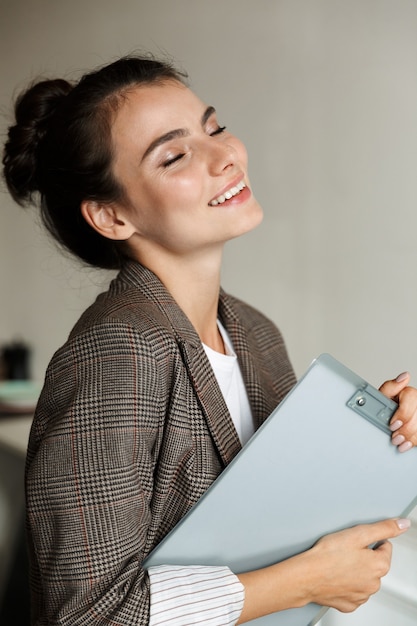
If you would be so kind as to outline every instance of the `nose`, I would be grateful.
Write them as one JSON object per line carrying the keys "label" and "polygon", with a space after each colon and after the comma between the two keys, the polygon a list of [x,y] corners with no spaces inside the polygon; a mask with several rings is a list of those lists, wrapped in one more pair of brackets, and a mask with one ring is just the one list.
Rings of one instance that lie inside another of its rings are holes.
{"label": "nose", "polygon": [[220,140],[219,141],[211,139],[212,142],[210,146],[209,161],[210,172],[214,175],[220,175],[226,170],[235,166],[237,162],[238,158],[237,150],[230,141]]}

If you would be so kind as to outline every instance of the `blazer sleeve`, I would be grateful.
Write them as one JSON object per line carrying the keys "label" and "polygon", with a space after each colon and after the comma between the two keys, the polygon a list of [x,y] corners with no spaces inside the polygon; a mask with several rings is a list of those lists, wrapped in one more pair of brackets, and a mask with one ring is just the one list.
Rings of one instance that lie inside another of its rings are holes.
{"label": "blazer sleeve", "polygon": [[54,357],[49,368],[32,429],[28,451],[26,481],[28,534],[32,565],[32,584],[34,621],[43,616],[39,623],[70,624],[149,624],[149,579],[141,564],[149,549],[147,543],[153,484],[154,450],[158,448],[166,406],[166,391],[162,389],[156,361],[146,339],[118,323],[100,324],[72,339]]}

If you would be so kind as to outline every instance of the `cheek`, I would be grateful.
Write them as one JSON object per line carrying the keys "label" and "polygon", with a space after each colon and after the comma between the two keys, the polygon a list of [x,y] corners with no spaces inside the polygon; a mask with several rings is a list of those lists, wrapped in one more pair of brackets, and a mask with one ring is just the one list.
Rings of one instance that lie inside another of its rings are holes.
{"label": "cheek", "polygon": [[189,219],[190,211],[190,207],[194,208],[200,199],[201,191],[201,185],[198,184],[195,177],[188,175],[187,176],[178,174],[167,177],[151,185],[144,185],[142,197],[142,211],[138,211],[143,217],[146,222],[148,228],[155,231],[171,229],[175,230],[181,223],[183,228],[184,219]]}
{"label": "cheek", "polygon": [[185,205],[199,200],[203,190],[202,178],[197,168],[189,168],[187,172],[181,172],[171,177],[167,185],[166,184],[164,195],[166,199],[177,200],[181,204],[176,208],[181,209]]}

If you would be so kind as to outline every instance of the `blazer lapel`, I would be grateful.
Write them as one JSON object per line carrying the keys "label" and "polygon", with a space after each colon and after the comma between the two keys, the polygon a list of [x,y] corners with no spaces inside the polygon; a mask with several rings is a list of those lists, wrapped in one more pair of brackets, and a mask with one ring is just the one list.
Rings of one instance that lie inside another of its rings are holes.
{"label": "blazer lapel", "polygon": [[179,345],[191,380],[197,395],[211,433],[224,465],[228,465],[240,450],[242,446],[217,381],[200,341],[197,345],[180,340]]}
{"label": "blazer lapel", "polygon": [[235,351],[238,357],[252,412],[256,429],[263,423],[276,407],[277,403],[276,393],[272,387],[270,376],[263,371],[263,360],[257,342],[253,340],[249,328],[243,325],[227,295],[221,290],[219,308],[219,314],[232,342]]}
{"label": "blazer lapel", "polygon": [[201,408],[223,464],[227,466],[241,448],[241,444],[223,396],[198,335],[188,318],[154,273],[137,263],[127,263],[122,271],[123,279],[136,286],[155,307],[163,314],[176,338],[185,365],[199,401]]}

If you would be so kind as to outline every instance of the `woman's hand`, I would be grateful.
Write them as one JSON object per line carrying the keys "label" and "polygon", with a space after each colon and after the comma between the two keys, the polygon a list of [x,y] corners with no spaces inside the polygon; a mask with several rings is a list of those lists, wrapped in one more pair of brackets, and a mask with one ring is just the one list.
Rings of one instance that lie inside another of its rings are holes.
{"label": "woman's hand", "polygon": [[[392,546],[386,539],[395,537],[409,528],[409,520],[386,520],[375,524],[361,525],[329,535],[319,540],[310,552],[317,558],[319,575],[316,580],[316,587],[312,589],[313,600],[322,606],[330,606],[344,612],[351,612],[364,603],[380,588],[381,578],[387,574],[390,569]],[[369,549],[369,545],[377,545],[374,549]]]}
{"label": "woman's hand", "polygon": [[[245,588],[245,599],[243,611],[238,624],[244,623],[270,613],[291,608],[301,607],[311,602],[324,606],[332,607],[344,612],[353,611],[379,589],[381,578],[386,575],[390,567],[392,546],[387,540],[403,533],[411,526],[409,520],[395,520],[389,519],[377,523],[361,525],[325,536],[310,549],[298,555],[266,568],[237,575]],[[376,545],[375,549],[369,549],[370,545]]]}
{"label": "woman's hand", "polygon": [[395,413],[391,420],[390,427],[393,432],[392,437],[392,443],[397,446],[400,452],[404,452],[417,445],[417,389],[408,386],[410,376],[408,372],[403,372],[395,380],[385,381],[379,390],[387,397],[393,399],[399,404],[399,408]]}

